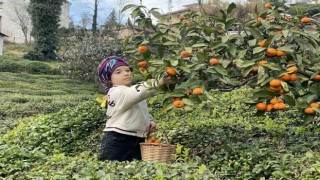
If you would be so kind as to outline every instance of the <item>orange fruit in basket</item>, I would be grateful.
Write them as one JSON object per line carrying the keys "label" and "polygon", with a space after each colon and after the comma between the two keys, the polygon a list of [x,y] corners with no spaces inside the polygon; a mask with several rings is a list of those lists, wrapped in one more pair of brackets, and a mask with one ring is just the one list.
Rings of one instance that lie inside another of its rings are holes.
{"label": "orange fruit in basket", "polygon": [[147,139],[146,142],[149,143],[153,143],[153,140],[151,139]]}
{"label": "orange fruit in basket", "polygon": [[161,143],[161,140],[159,139],[157,139],[153,142],[156,143]]}

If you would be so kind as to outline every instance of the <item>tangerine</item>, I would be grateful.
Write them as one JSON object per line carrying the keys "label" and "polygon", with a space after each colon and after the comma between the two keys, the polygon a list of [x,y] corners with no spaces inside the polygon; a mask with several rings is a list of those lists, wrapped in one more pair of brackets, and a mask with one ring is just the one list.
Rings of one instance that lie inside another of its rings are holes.
{"label": "tangerine", "polygon": [[139,46],[138,48],[138,52],[141,54],[143,54],[147,52],[148,50],[149,49],[145,46]]}
{"label": "tangerine", "polygon": [[180,22],[181,20],[182,22],[185,18],[185,16],[181,15],[179,17]]}
{"label": "tangerine", "polygon": [[286,71],[290,73],[294,73],[298,71],[298,68],[295,66],[294,66],[287,68],[287,70]]}
{"label": "tangerine", "polygon": [[320,74],[316,75],[315,78],[314,76],[312,80],[316,81],[320,81]]}
{"label": "tangerine", "polygon": [[271,8],[271,4],[269,3],[265,3],[264,7],[265,5],[265,9],[266,7],[267,9]]}
{"label": "tangerine", "polygon": [[214,58],[210,59],[209,63],[212,65],[216,65],[219,64],[219,60]]}
{"label": "tangerine", "polygon": [[280,77],[281,80],[287,82],[291,80],[291,75],[288,73],[286,73],[281,76]]}
{"label": "tangerine", "polygon": [[201,88],[195,88],[192,93],[194,95],[199,95],[203,94],[203,89]]}
{"label": "tangerine", "polygon": [[319,108],[320,106],[318,103],[312,103],[308,106],[312,108],[313,107]]}
{"label": "tangerine", "polygon": [[258,46],[260,47],[264,47],[265,45],[266,39],[263,40],[258,42]]}
{"label": "tangerine", "polygon": [[314,108],[308,107],[304,109],[304,113],[307,114],[315,114],[315,110],[312,109]]}
{"label": "tangerine", "polygon": [[273,108],[273,104],[268,104],[267,107],[266,111],[269,112],[271,112]]}
{"label": "tangerine", "polygon": [[187,58],[191,56],[191,53],[187,51],[183,50],[185,51],[181,51],[180,56],[183,58]]}
{"label": "tangerine", "polygon": [[268,48],[266,51],[266,55],[269,56],[275,56],[277,54],[277,50],[273,48]]}
{"label": "tangerine", "polygon": [[143,62],[139,62],[138,65],[140,67],[144,69],[147,69],[148,65],[149,64],[145,61],[141,61]]}
{"label": "tangerine", "polygon": [[286,54],[286,52],[285,51],[277,50],[276,52],[276,56],[285,56]]}
{"label": "tangerine", "polygon": [[184,102],[180,100],[175,101],[173,102],[173,106],[177,108],[180,108],[184,106]]}
{"label": "tangerine", "polygon": [[166,73],[170,76],[174,76],[178,74],[177,73],[175,69],[171,67],[167,67],[166,69]]}
{"label": "tangerine", "polygon": [[310,23],[311,22],[311,18],[307,17],[305,17],[301,19],[301,23]]}
{"label": "tangerine", "polygon": [[281,81],[277,79],[273,79],[269,82],[270,86],[275,87],[280,87],[281,85]]}
{"label": "tangerine", "polygon": [[260,111],[266,111],[267,109],[267,104],[261,102],[256,104],[256,108]]}
{"label": "tangerine", "polygon": [[256,22],[261,22],[263,19],[264,18],[258,17],[256,20]]}

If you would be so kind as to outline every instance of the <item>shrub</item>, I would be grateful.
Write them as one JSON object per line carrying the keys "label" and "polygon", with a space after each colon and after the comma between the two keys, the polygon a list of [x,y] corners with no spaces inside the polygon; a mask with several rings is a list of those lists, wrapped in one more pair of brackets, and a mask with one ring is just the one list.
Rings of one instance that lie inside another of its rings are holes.
{"label": "shrub", "polygon": [[0,61],[1,62],[0,65],[0,72],[13,72],[15,73],[20,72],[24,70],[24,67],[22,65],[15,62],[9,61]]}
{"label": "shrub", "polygon": [[36,51],[32,50],[34,51],[29,51],[29,52],[23,55],[23,58],[31,60],[35,60],[42,61],[44,60],[44,56],[43,53],[39,52],[40,51]]}
{"label": "shrub", "polygon": [[27,73],[34,74],[53,74],[54,70],[47,64],[41,63],[43,62],[33,62],[26,64],[25,68]]}
{"label": "shrub", "polygon": [[91,32],[76,32],[74,35],[67,38],[61,44],[59,52],[59,56],[65,63],[61,65],[60,69],[62,70],[63,74],[79,79],[93,81],[97,79],[96,72],[97,67],[100,62],[105,58],[111,55],[121,55],[121,44],[115,41],[101,35],[96,35],[94,38]]}
{"label": "shrub", "polygon": [[82,103],[74,108],[66,108],[56,113],[30,118],[28,121],[22,122],[15,128],[7,133],[3,138],[5,144],[17,145],[30,150],[36,149],[46,154],[51,155],[55,153],[64,153],[70,155],[75,155],[84,150],[83,143],[84,139],[96,128],[105,122],[103,110],[92,100],[91,101]]}

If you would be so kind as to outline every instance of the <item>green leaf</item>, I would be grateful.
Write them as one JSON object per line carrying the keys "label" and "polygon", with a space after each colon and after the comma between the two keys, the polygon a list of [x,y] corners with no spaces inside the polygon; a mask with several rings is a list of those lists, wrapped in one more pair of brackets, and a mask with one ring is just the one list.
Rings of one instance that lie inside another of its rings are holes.
{"label": "green leaf", "polygon": [[[261,74],[262,75],[258,77],[258,79],[257,84],[261,84],[263,82],[268,78],[268,74],[263,73],[265,74]],[[260,75],[260,72],[259,73],[258,75]]]}
{"label": "green leaf", "polygon": [[173,108],[173,104],[171,103],[162,108],[160,112],[161,114],[165,113],[169,110]]}
{"label": "green leaf", "polygon": [[219,74],[227,76],[228,75],[228,71],[221,65],[220,64],[214,67],[214,68]]}
{"label": "green leaf", "polygon": [[256,39],[264,39],[263,35],[261,33],[258,29],[254,28],[249,28],[249,30],[255,38]]}
{"label": "green leaf", "polygon": [[[154,10],[151,10],[149,11],[155,18],[160,19],[162,18],[162,16],[159,12]],[[153,9],[155,9],[154,7]]]}
{"label": "green leaf", "polygon": [[177,60],[179,59],[174,58],[170,58],[170,64],[173,66],[177,66],[179,61]]}
{"label": "green leaf", "polygon": [[193,101],[187,98],[182,98],[182,101],[187,105],[193,106],[194,105]]}
{"label": "green leaf", "polygon": [[242,50],[238,52],[238,58],[241,59],[246,55],[247,51],[248,50]]}
{"label": "green leaf", "polygon": [[255,47],[253,50],[253,54],[256,54],[261,52],[265,50],[265,48],[263,47]]}
{"label": "green leaf", "polygon": [[250,47],[256,46],[257,42],[257,40],[255,39],[251,39],[253,40],[249,40],[248,43]]}
{"label": "green leaf", "polygon": [[215,30],[211,27],[208,26],[204,28],[204,33],[208,36],[210,36],[214,31]]}
{"label": "green leaf", "polygon": [[137,5],[133,4],[129,4],[127,5],[120,11],[123,12],[131,8],[139,7]]}
{"label": "green leaf", "polygon": [[280,65],[279,64],[271,63],[267,63],[263,65],[265,67],[272,70],[280,71],[281,69]]}
{"label": "green leaf", "polygon": [[226,22],[225,27],[225,29],[229,29],[235,22],[237,20],[233,18],[231,19],[230,19]]}
{"label": "green leaf", "polygon": [[264,97],[272,97],[276,94],[275,93],[268,90],[259,90],[255,92],[254,91],[253,96]]}
{"label": "green leaf", "polygon": [[266,20],[263,20],[261,21],[262,25],[263,26],[267,29],[271,28],[270,27],[270,22]]}
{"label": "green leaf", "polygon": [[296,102],[294,98],[288,95],[283,95],[282,98],[283,99],[285,100],[285,103],[291,106],[295,106],[296,104]]}
{"label": "green leaf", "polygon": [[189,67],[185,66],[179,66],[179,68],[185,72],[190,73],[191,73],[191,71]]}
{"label": "green leaf", "polygon": [[200,43],[196,44],[193,44],[192,46],[193,48],[198,47],[207,47],[208,45],[204,43]]}
{"label": "green leaf", "polygon": [[236,57],[237,50],[235,45],[234,44],[230,44],[229,47],[229,53],[233,56],[231,57]]}
{"label": "green leaf", "polygon": [[173,46],[180,45],[178,42],[174,41],[169,41],[162,44],[165,46]]}
{"label": "green leaf", "polygon": [[228,7],[227,10],[227,14],[230,14],[235,8],[236,10],[236,4],[232,2]]}
{"label": "green leaf", "polygon": [[307,103],[309,104],[315,101],[318,97],[318,95],[317,94],[314,94],[307,96],[306,100],[307,98]]}

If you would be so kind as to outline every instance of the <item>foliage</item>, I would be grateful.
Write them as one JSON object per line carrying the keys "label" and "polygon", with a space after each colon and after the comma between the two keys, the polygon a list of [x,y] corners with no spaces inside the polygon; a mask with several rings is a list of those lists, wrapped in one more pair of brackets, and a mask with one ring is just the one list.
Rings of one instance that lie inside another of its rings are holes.
{"label": "foliage", "polygon": [[5,41],[4,45],[3,54],[5,56],[9,56],[22,57],[23,55],[23,54],[27,53],[27,52],[32,50],[32,46],[27,45],[23,44],[18,44],[8,43],[10,42],[6,43]]}
{"label": "foliage", "polygon": [[319,13],[320,13],[320,5],[318,4],[292,4],[289,10],[289,13],[292,14],[307,14],[311,16],[313,16]]}
{"label": "foliage", "polygon": [[65,62],[61,67],[63,74],[79,79],[91,81],[95,81],[97,77],[96,74],[96,69],[98,65],[102,60],[111,55],[122,55],[120,44],[118,44],[113,40],[100,34],[96,34],[95,36],[90,32],[77,31],[73,34],[62,42],[59,53],[60,58]]}
{"label": "foliage", "polygon": [[23,148],[30,150],[36,149],[48,155],[51,155],[55,153],[64,153],[67,155],[75,155],[83,150],[83,138],[90,134],[95,127],[99,127],[101,124],[105,123],[104,114],[98,106],[94,105],[94,101],[88,101],[90,102],[81,103],[74,108],[67,108],[55,113],[47,115],[41,115],[37,117],[31,117],[26,121],[22,122],[16,127],[3,136],[3,143],[10,145],[17,145]]}
{"label": "foliage", "polygon": [[19,73],[21,72],[33,74],[61,74],[59,70],[58,69],[47,62],[33,61],[28,60],[24,59],[5,55],[0,58],[0,72],[6,72]]}
{"label": "foliage", "polygon": [[[153,179],[159,177],[170,179],[185,179],[189,178],[202,179],[282,179],[316,179],[320,178],[319,163],[319,151],[320,140],[317,134],[319,128],[316,122],[304,122],[300,119],[296,109],[292,109],[278,113],[271,114],[264,117],[254,116],[255,112],[251,111],[249,106],[244,103],[250,98],[245,95],[253,89],[242,88],[229,92],[223,92],[214,91],[210,92],[215,100],[215,108],[210,116],[203,113],[201,107],[197,108],[190,112],[186,113],[178,108],[165,114],[159,113],[159,103],[162,97],[158,96],[150,99],[149,104],[161,130],[166,133],[171,143],[180,144],[176,156],[176,162],[172,164],[150,163],[141,161],[125,162],[107,161],[98,163],[95,143],[100,142],[103,125],[105,120],[103,111],[93,99],[74,108],[69,108],[59,112],[22,121],[15,129],[2,136],[0,150],[1,155],[0,164],[3,168],[0,174],[6,177],[16,179],[26,179],[35,177],[68,179],[109,177],[113,179]],[[153,135],[162,138],[161,133]],[[138,173],[135,169],[141,169]]]}
{"label": "foliage", "polygon": [[[52,60],[56,59],[56,52],[58,49],[59,40],[58,36],[59,20],[61,11],[61,7],[64,1],[62,0],[50,1],[52,0],[31,0],[29,6],[29,13],[31,14],[32,28],[33,26],[32,34],[35,40],[35,52],[42,53],[45,60],[52,59]],[[41,58],[37,60],[42,60]],[[39,57],[41,56],[36,56]]]}
{"label": "foliage", "polygon": [[81,102],[90,99],[94,93],[98,91],[97,87],[91,84],[90,84],[76,80],[68,79],[60,75],[34,75],[23,73],[6,73],[0,72],[0,119],[1,123],[0,128],[1,132],[0,134],[4,134],[7,130],[11,129],[17,125],[19,119],[40,114],[46,114],[56,112],[64,108],[76,106]]}
{"label": "foliage", "polygon": [[[300,22],[304,16],[300,15],[284,16],[288,9],[288,5],[283,1],[270,1],[270,8],[266,8],[262,11],[257,11],[242,23],[237,22],[235,18],[229,16],[237,7],[233,2],[225,9],[220,11],[220,15],[204,16],[197,12],[191,12],[184,15],[184,19],[174,24],[161,24],[153,25],[151,21],[151,14],[158,19],[159,15],[155,8],[148,10],[144,5],[127,5],[122,11],[131,10],[131,16],[141,28],[154,30],[153,34],[144,34],[140,33],[129,37],[124,41],[123,45],[132,58],[136,60],[136,65],[142,61],[146,61],[149,65],[147,69],[141,71],[145,78],[158,78],[164,74],[170,66],[178,75],[172,75],[172,79],[176,79],[176,84],[161,88],[164,94],[164,111],[174,108],[171,98],[180,97],[185,105],[182,109],[191,110],[194,104],[204,103],[203,108],[210,110],[213,106],[212,99],[207,92],[211,89],[218,89],[222,91],[230,91],[238,87],[247,86],[254,88],[251,99],[252,105],[262,102],[267,103],[274,97],[280,97],[285,100],[286,108],[298,107],[301,112],[313,102],[319,102],[319,82],[313,79],[319,72],[320,45],[319,36],[320,23],[314,19],[310,19],[314,29],[307,28],[306,22]],[[269,82],[273,79],[279,79],[285,74],[294,74],[297,78],[287,81],[282,80],[277,90],[270,88]],[[201,96],[185,92],[189,89],[200,88],[206,90]],[[140,45],[149,48],[145,53],[137,50]],[[239,29],[238,34],[228,33],[228,29]],[[288,70],[292,66],[298,67],[298,73]],[[219,60],[217,65],[209,63],[212,58]],[[314,115],[302,115],[305,119],[313,119]],[[320,113],[319,108],[313,108],[315,112]],[[267,63],[259,64],[263,59]],[[270,54],[268,50],[272,50],[274,54]],[[256,111],[261,114],[265,111]],[[258,43],[264,40],[264,44]]]}
{"label": "foliage", "polygon": [[42,53],[38,51],[31,51],[27,52],[27,53],[23,55],[23,58],[31,60],[44,60],[44,58],[43,53]]}

